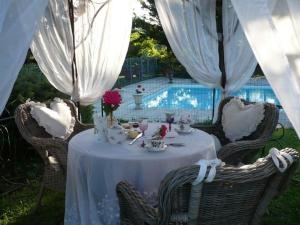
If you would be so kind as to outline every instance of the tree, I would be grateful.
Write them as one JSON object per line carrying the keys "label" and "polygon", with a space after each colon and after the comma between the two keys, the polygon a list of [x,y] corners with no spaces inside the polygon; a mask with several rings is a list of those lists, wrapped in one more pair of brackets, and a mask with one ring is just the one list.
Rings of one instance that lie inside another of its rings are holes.
{"label": "tree", "polygon": [[141,4],[143,9],[148,11],[149,16],[150,16],[149,18],[150,22],[158,24],[160,26],[161,26],[157,10],[156,11],[155,0],[139,0]]}
{"label": "tree", "polygon": [[176,58],[172,51],[162,27],[159,18],[156,8],[154,0],[140,0],[142,7],[146,11],[148,15],[143,17],[139,17],[135,16],[133,20],[133,31],[131,37],[130,45],[128,53],[128,57],[140,56],[155,57],[160,59],[160,63],[163,68],[170,67],[174,67],[179,66],[182,70],[182,67]]}

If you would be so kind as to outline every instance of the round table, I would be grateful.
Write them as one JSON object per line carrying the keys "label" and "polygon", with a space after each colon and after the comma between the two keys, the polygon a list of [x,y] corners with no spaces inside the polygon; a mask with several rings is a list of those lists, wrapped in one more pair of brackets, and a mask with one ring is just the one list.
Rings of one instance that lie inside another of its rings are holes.
{"label": "round table", "polygon": [[[118,182],[125,180],[134,185],[146,198],[151,199],[156,195],[160,183],[167,173],[174,169],[193,164],[202,159],[216,159],[216,153],[213,138],[208,134],[199,130],[193,130],[192,134],[184,135],[180,135],[174,139],[172,138],[166,138],[166,143],[184,143],[184,147],[176,147],[168,146],[167,151],[155,153],[149,152],[141,147],[141,139],[130,146],[128,140],[122,144],[113,145],[106,142],[100,142],[94,134],[94,130],[90,129],[80,133],[73,137],[69,143],[66,194],[65,225],[114,225],[119,223],[119,211],[118,202],[115,191]],[[154,123],[149,125],[146,135],[151,134],[160,126]]]}

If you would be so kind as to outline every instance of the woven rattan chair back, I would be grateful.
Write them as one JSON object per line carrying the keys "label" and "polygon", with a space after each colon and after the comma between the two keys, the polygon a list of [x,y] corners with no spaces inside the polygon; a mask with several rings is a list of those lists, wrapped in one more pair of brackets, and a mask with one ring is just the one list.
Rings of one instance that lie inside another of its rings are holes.
{"label": "woven rattan chair back", "polygon": [[[87,129],[93,128],[93,125],[83,124],[79,121],[78,116],[77,109],[75,105],[72,101],[68,100],[63,101],[69,106],[72,115],[76,120],[74,128],[72,133],[69,138],[64,140],[59,138],[55,138],[48,134],[42,126],[41,128],[32,116],[30,112],[31,108],[29,103],[25,103],[17,107],[15,114],[15,121],[20,132],[23,137],[27,142],[31,144],[38,153],[42,159],[44,164],[44,172],[40,192],[38,198],[37,208],[39,207],[44,190],[45,186],[50,189],[63,192],[65,191],[66,177],[67,165],[68,143],[71,138],[75,135]],[[45,104],[49,105],[49,101]]]}
{"label": "woven rattan chair back", "polygon": [[31,143],[32,137],[45,138],[51,138],[51,135],[48,134],[43,127],[39,126],[35,119],[31,116],[30,111],[30,104],[26,103],[21,105],[16,109],[15,115],[16,123],[23,138],[30,143]]}
{"label": "woven rattan chair back", "polygon": [[[264,118],[257,128],[253,133],[248,136],[241,139],[239,140],[253,140],[264,137],[264,138],[269,139],[274,131],[277,125],[279,116],[279,111],[275,105],[270,103],[264,103],[264,110],[265,108]],[[222,144],[223,145],[227,144],[231,142],[230,140],[226,138],[223,128],[222,123],[223,108],[233,97],[226,97],[220,104],[218,110],[218,116],[217,120],[215,124],[217,129],[215,132],[215,134],[219,139]],[[241,99],[242,102],[246,105],[253,104],[253,102],[249,102],[245,100]]]}
{"label": "woven rattan chair back", "polygon": [[[33,146],[42,159],[44,163],[44,173],[42,185],[51,189],[61,191],[65,191],[65,182],[67,159],[67,144],[71,137],[76,134],[80,124],[77,121],[74,130],[71,136],[67,140],[63,140],[53,137],[47,133],[43,127],[39,126],[35,119],[32,117],[30,112],[31,108],[29,103],[25,103],[18,106],[15,112],[15,121],[20,133],[25,140]],[[73,102],[67,100],[63,100],[70,108],[72,115],[77,119],[77,110]],[[55,163],[51,162],[54,158]],[[51,159],[48,157],[52,157]]]}
{"label": "woven rattan chair back", "polygon": [[[31,116],[30,112],[31,108],[29,103],[25,103],[18,106],[15,113],[15,120],[21,134],[25,140],[31,144],[33,144],[31,139],[35,137],[40,138],[51,138],[52,136],[47,133],[43,127],[39,126],[35,119]],[[76,119],[77,117],[77,109],[73,102],[68,100],[64,100],[64,101],[69,107],[71,111],[72,117],[73,115]],[[71,139],[72,135],[68,138]],[[75,126],[76,128],[76,123]]]}
{"label": "woven rattan chair back", "polygon": [[198,175],[199,167],[195,165],[178,169],[173,171],[168,174],[161,184],[159,192],[159,203],[158,224],[162,225],[171,224],[210,225],[258,225],[265,211],[268,204],[272,198],[280,193],[297,166],[299,157],[298,153],[291,149],[285,149],[284,151],[292,155],[295,163],[284,173],[279,173],[271,158],[268,157],[244,168],[233,167],[229,166],[221,167],[217,170],[217,175],[212,183],[206,183],[193,186],[191,184]]}

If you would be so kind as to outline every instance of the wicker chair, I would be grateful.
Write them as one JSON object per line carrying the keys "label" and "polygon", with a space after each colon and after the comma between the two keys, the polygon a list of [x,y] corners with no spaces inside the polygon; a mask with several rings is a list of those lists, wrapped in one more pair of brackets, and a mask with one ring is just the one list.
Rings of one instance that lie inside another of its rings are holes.
{"label": "wicker chair", "polygon": [[158,195],[158,210],[148,204],[143,198],[131,185],[126,182],[120,182],[117,186],[117,194],[119,199],[121,224],[140,225],[173,225],[177,224],[198,225],[258,225],[271,200],[283,191],[297,166],[299,159],[299,154],[295,151],[291,149],[285,149],[281,150],[288,153],[293,157],[294,162],[284,173],[280,173],[273,163],[271,158],[267,157],[254,163],[245,168],[229,166],[219,167],[216,174],[214,181],[210,183],[203,183],[193,186],[191,184],[198,175],[199,166],[194,165],[178,169],[170,172],[161,183]]}
{"label": "wicker chair", "polygon": [[[248,160],[254,157],[253,156],[257,154],[258,150],[265,146],[267,142],[272,136],[272,134],[276,128],[278,121],[279,115],[279,111],[275,105],[270,103],[264,103],[265,115],[263,121],[259,124],[257,128],[252,134],[237,141],[233,142],[226,138],[222,125],[222,117],[223,107],[234,97],[230,97],[223,99],[219,106],[218,112],[218,116],[217,120],[213,125],[207,126],[196,124],[192,125],[192,127],[202,130],[208,133],[217,136],[222,146],[217,154],[219,159],[229,164],[247,163],[251,162]],[[241,99],[245,105],[254,104],[252,103]]]}
{"label": "wicker chair", "polygon": [[76,118],[76,121],[73,133],[71,135],[68,139],[64,140],[57,138],[55,138],[48,134],[43,127],[40,127],[36,121],[32,117],[30,113],[30,105],[27,103],[18,106],[15,112],[15,121],[20,132],[23,137],[27,142],[31,144],[38,153],[42,159],[44,163],[44,172],[40,192],[38,198],[38,207],[40,204],[43,193],[45,187],[53,190],[58,191],[64,192],[65,190],[66,177],[67,167],[67,161],[68,143],[71,138],[78,133],[85,130],[94,127],[91,125],[86,125],[81,123],[78,119],[77,113],[77,109],[75,105],[72,101],[68,100],[63,101],[70,107],[72,115]]}

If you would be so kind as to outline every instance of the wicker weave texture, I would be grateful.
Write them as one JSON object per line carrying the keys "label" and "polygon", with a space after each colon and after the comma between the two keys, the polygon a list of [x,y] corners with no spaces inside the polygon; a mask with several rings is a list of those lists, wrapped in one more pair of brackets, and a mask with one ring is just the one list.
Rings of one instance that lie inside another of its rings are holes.
{"label": "wicker weave texture", "polygon": [[[228,97],[221,101],[218,110],[218,116],[217,120],[213,125],[209,126],[205,126],[198,124],[194,124],[193,127],[214,135],[219,139],[222,145],[221,149],[218,152],[218,158],[227,163],[232,164],[237,164],[241,162],[248,163],[247,159],[257,154],[258,150],[263,147],[271,137],[278,123],[279,111],[274,104],[268,103],[264,103],[264,109],[265,109],[263,121],[259,124],[257,128],[253,133],[248,136],[241,139],[235,142],[231,142],[225,135],[222,124],[222,118],[223,108],[233,97]],[[253,104],[253,102],[249,102],[242,99],[240,100],[246,105]]]}
{"label": "wicker weave texture", "polygon": [[[44,128],[39,126],[37,122],[32,117],[30,113],[30,104],[26,103],[19,106],[18,107],[15,112],[15,121],[20,133],[25,140],[32,145],[41,157],[44,163],[43,185],[48,188],[58,191],[64,192],[65,188],[67,165],[67,161],[68,143],[71,138],[78,133],[85,130],[94,127],[91,125],[87,125],[83,124],[78,120],[78,116],[77,109],[75,105],[72,101],[68,100],[63,101],[70,107],[72,115],[75,117],[76,121],[73,133],[71,135],[68,139],[64,140],[58,138],[54,138],[47,133]],[[57,163],[53,164],[53,160],[50,160],[50,156]],[[49,102],[46,103],[49,105]]]}
{"label": "wicker weave texture", "polygon": [[[159,190],[158,208],[156,209],[146,203],[139,193],[127,182],[120,182],[117,187],[117,192],[119,199],[121,214],[121,224],[131,224],[135,225],[146,224],[153,224],[166,225],[170,224],[207,225],[258,225],[271,200],[283,191],[298,165],[299,159],[299,155],[294,149],[284,149],[283,151],[288,153],[293,157],[294,161],[284,173],[280,173],[269,156],[250,165],[246,168],[232,166],[228,165],[218,168],[216,176],[212,183],[203,183],[202,187],[196,188],[192,188],[191,184],[196,178],[200,167],[195,165],[181,168],[170,172],[161,183]],[[192,193],[200,190],[202,193]]]}

